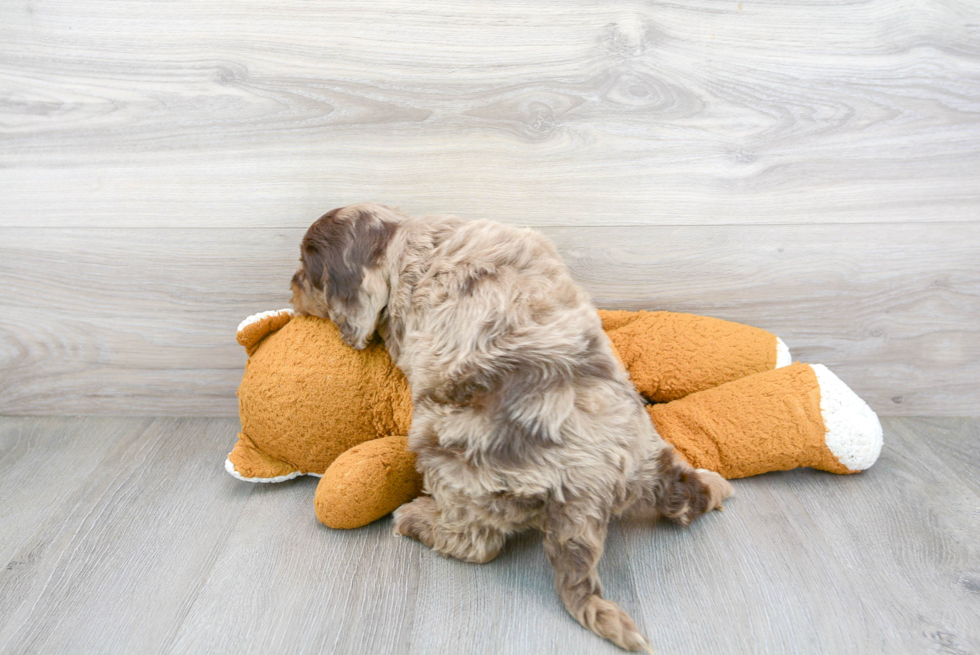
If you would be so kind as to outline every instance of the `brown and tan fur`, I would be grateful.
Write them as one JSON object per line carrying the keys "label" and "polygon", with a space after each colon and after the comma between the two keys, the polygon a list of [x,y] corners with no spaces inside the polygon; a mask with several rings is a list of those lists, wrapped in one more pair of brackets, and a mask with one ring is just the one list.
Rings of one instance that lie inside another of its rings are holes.
{"label": "brown and tan fur", "polygon": [[584,626],[627,650],[649,648],[632,619],[614,602],[604,599],[597,571],[610,518],[628,510],[650,510],[684,524],[719,505],[732,489],[717,473],[692,469],[657,435],[644,409],[644,402],[617,361],[587,294],[574,282],[554,247],[539,233],[486,221],[465,221],[452,217],[409,217],[388,206],[366,203],[333,210],[312,225],[301,244],[301,265],[292,282],[296,310],[334,320],[351,347],[363,348],[377,330],[411,385],[415,409],[409,437],[428,494],[396,510],[394,533],[415,538],[440,553],[470,562],[489,562],[500,552],[508,536],[526,529],[540,529],[555,573],[556,589],[569,612]]}

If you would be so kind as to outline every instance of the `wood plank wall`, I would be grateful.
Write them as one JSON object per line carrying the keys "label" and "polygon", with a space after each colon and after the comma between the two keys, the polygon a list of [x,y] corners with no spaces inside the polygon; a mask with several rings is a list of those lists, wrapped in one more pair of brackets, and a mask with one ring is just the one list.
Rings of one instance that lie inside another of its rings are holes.
{"label": "wood plank wall", "polygon": [[758,325],[780,334],[801,360],[826,363],[885,415],[978,415],[980,408],[980,5],[974,1],[754,2],[518,1],[243,2],[28,0],[0,3],[0,414],[234,415],[244,354],[234,341],[235,325],[249,313],[285,306],[300,237],[307,224],[331,207],[368,198],[400,205],[411,213],[450,213],[538,227],[552,237],[600,306],[691,311]]}

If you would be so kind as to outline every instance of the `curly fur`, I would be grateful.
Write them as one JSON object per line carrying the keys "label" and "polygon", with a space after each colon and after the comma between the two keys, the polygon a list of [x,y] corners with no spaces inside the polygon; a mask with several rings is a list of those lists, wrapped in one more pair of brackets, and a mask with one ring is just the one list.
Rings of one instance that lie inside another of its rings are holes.
{"label": "curly fur", "polygon": [[409,438],[428,493],[395,512],[395,533],[416,538],[438,552],[470,562],[489,562],[499,553],[509,535],[529,528],[543,531],[545,549],[555,571],[556,589],[569,612],[584,626],[628,650],[649,648],[630,616],[604,597],[597,570],[610,518],[631,508],[650,510],[684,524],[721,504],[732,488],[716,473],[693,470],[658,436],[644,410],[644,402],[617,361],[587,294],[574,282],[553,245],[536,232],[487,221],[466,221],[447,216],[410,217],[383,205],[365,203],[331,211],[311,226],[301,248],[301,265],[293,279],[295,309],[335,320],[348,344],[362,349],[377,329],[411,385],[415,407]]}

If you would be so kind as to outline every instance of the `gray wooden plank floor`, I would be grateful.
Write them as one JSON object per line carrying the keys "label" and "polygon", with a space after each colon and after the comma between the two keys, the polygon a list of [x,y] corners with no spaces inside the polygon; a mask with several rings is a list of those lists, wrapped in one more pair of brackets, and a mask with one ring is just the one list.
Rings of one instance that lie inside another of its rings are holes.
{"label": "gray wooden plank floor", "polygon": [[[551,588],[551,572],[536,534],[516,538],[496,561],[481,567],[438,558],[414,542],[390,536],[390,518],[356,531],[331,531],[316,523],[312,509],[315,478],[276,485],[252,485],[229,478],[220,467],[239,427],[234,419],[7,418],[0,418],[0,652],[227,653],[315,652],[440,653],[611,653],[619,651],[579,627],[564,611]],[[980,645],[980,419],[885,419],[886,445],[879,463],[864,475],[841,477],[807,470],[773,474],[737,481],[737,497],[688,529],[623,522],[612,527],[601,569],[607,592],[634,616],[659,653],[979,653]]]}

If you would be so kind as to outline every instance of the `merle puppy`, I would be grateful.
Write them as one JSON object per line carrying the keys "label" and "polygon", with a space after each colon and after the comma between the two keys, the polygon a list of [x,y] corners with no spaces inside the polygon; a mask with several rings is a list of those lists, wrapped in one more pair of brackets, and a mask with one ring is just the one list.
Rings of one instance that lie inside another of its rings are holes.
{"label": "merle puppy", "polygon": [[394,514],[394,533],[414,538],[440,553],[470,562],[489,562],[500,552],[508,536],[530,528],[541,530],[558,592],[568,611],[585,627],[627,650],[650,648],[631,618],[615,603],[602,597],[597,569],[610,518],[630,509],[648,510],[684,524],[718,506],[733,490],[717,473],[692,469],[655,431],[644,409],[644,403],[614,354],[586,292],[574,282],[555,248],[541,234],[488,221],[467,221],[445,216],[410,217],[388,206],[366,203],[332,210],[312,225],[301,243],[301,264],[291,283],[295,310],[333,320],[350,346],[362,349],[377,331],[410,384],[415,404],[409,439],[428,494],[400,507]]}

